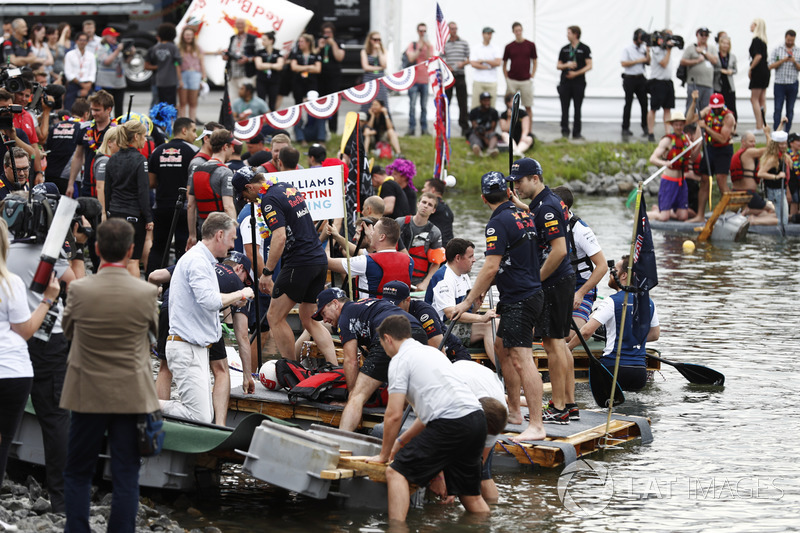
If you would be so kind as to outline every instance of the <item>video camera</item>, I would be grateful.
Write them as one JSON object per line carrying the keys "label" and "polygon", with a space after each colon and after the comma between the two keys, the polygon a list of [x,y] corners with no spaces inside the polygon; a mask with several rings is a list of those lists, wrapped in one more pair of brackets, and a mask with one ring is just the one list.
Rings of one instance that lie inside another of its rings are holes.
{"label": "video camera", "polygon": [[[5,198],[0,216],[7,222],[9,232],[17,241],[24,240],[43,244],[49,230],[60,199],[60,195],[48,192],[42,184],[34,187],[27,197],[22,194],[11,194]],[[78,223],[78,231],[89,236],[94,232],[95,221],[99,219],[101,209],[99,201],[95,198],[82,197],[78,199],[79,204],[75,212],[72,225]],[[84,228],[80,221],[83,215],[91,222],[92,227]]]}
{"label": "video camera", "polygon": [[682,36],[669,34],[662,32],[654,32],[650,34],[643,32],[640,37],[645,44],[650,47],[658,47],[665,49],[675,47],[682,51],[684,47],[684,40]]}
{"label": "video camera", "polygon": [[122,52],[123,56],[128,57],[134,52],[135,42],[133,38],[123,38],[120,43],[122,47]]}
{"label": "video camera", "polygon": [[14,127],[13,122],[13,115],[16,114],[22,113],[23,109],[21,105],[11,105],[7,106],[0,107],[0,130],[6,130],[10,129]]}
{"label": "video camera", "polygon": [[[43,105],[47,105],[51,110],[58,109],[63,106],[63,97],[66,93],[66,89],[63,85],[53,84],[43,86],[35,82],[31,82],[33,90],[31,101],[26,107],[29,110],[33,110],[40,113],[43,109]],[[25,81],[24,71],[30,72],[29,67],[17,68],[13,68],[0,66],[0,87],[13,94],[25,91]],[[4,115],[3,112],[17,113],[21,112],[21,106],[9,106],[13,109],[0,108],[0,128],[7,128],[12,126],[7,126],[9,115]],[[19,107],[19,111],[15,110]]]}

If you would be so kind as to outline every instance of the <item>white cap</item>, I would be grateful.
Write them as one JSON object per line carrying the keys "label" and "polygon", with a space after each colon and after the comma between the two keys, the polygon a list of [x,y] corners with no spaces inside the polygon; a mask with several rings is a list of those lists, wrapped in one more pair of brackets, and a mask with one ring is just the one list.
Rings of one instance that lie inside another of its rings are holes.
{"label": "white cap", "polygon": [[784,131],[774,131],[771,135],[771,141],[779,143],[783,142],[787,142],[788,138],[788,133]]}
{"label": "white cap", "polygon": [[211,130],[204,129],[201,133],[196,139],[196,141],[202,140],[205,136],[210,135],[213,133]]}

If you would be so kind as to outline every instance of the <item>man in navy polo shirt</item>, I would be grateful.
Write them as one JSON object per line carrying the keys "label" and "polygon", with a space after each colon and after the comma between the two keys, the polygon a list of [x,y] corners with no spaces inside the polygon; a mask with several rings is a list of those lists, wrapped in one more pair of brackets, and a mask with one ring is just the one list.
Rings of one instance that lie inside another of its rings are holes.
{"label": "man in navy polo shirt", "polygon": [[[404,316],[410,321],[413,338],[423,344],[427,343],[427,337],[419,321],[388,300],[368,299],[352,302],[341,289],[334,287],[320,292],[317,302],[317,310],[312,317],[316,321],[322,321],[338,328],[343,348],[344,361],[343,366],[349,393],[347,403],[341,415],[339,430],[354,431],[360,424],[364,404],[380,386],[383,382],[388,382],[388,371],[390,359],[381,345],[377,331],[378,326],[389,316],[400,315]],[[359,346],[368,350],[361,367],[358,366],[358,358]]]}
{"label": "man in navy polo shirt", "polygon": [[[575,282],[575,274],[570,262],[567,241],[567,229],[569,212],[566,206],[543,182],[543,172],[540,164],[530,157],[514,161],[508,181],[516,181],[519,195],[513,197],[515,205],[522,210],[531,210],[536,226],[541,279],[544,297],[542,312],[536,326],[536,333],[542,336],[544,348],[548,356],[548,366],[552,387],[552,403],[544,412],[544,421],[567,424],[570,419],[579,419],[578,408],[574,401],[574,362],[566,343],[570,328]],[[532,198],[530,206],[526,206],[519,198]]]}
{"label": "man in navy polo shirt", "polygon": [[[269,251],[259,281],[259,289],[272,297],[267,316],[269,326],[281,356],[290,360],[295,360],[295,340],[293,332],[286,319],[291,309],[299,303],[299,316],[303,326],[315,341],[320,351],[327,358],[336,356],[331,334],[323,325],[313,319],[317,297],[323,289],[327,274],[328,261],[302,193],[289,184],[277,182],[273,177],[262,186],[260,196],[260,206],[264,220],[271,234]],[[271,278],[281,259],[281,269],[276,281]]]}
{"label": "man in navy polo shirt", "polygon": [[482,199],[492,210],[492,216],[486,226],[486,260],[469,294],[456,307],[452,318],[456,319],[466,312],[495,281],[500,294],[497,311],[502,317],[497,335],[496,356],[501,364],[507,387],[510,424],[523,424],[519,392],[522,386],[530,413],[528,427],[513,440],[518,442],[544,439],[546,435],[542,421],[542,382],[532,358],[533,328],[541,314],[543,297],[541,288],[536,229],[533,218],[525,211],[518,209],[511,200],[512,194],[502,173],[494,171],[483,175],[481,181]]}

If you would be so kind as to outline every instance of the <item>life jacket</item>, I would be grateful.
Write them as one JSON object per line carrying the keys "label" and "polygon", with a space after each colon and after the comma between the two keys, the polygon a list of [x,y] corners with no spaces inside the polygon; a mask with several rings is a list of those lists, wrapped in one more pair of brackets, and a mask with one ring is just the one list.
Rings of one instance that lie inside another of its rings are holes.
{"label": "life jacket", "polygon": [[347,401],[348,394],[345,374],[342,367],[334,367],[330,366],[310,375],[301,381],[289,391],[289,399],[293,403],[300,399],[323,402],[330,402],[334,401],[343,402]]}
{"label": "life jacket", "polygon": [[[682,133],[681,134],[669,133],[671,134],[665,135],[671,139],[671,146],[665,158],[669,162],[679,154],[691,144],[687,135]],[[680,171],[683,175],[688,169],[690,155],[688,152],[669,166],[670,169]]]}
{"label": "life jacket", "polygon": [[97,181],[94,173],[95,171],[95,166],[98,157],[109,157],[102,154],[97,153],[94,157],[90,166],[89,180],[90,188],[90,194],[92,198],[97,198]]}
{"label": "life jacket", "polygon": [[585,281],[581,274],[585,272],[592,272],[594,268],[594,264],[588,256],[581,258],[577,258],[577,250],[574,239],[574,228],[577,223],[580,222],[585,225],[585,224],[578,216],[574,215],[568,220],[568,234],[570,249],[570,261],[573,267],[576,277],[576,282],[582,285],[581,281]]}
{"label": "life jacket", "polygon": [[[406,253],[396,252],[385,252],[369,254],[367,258],[366,276],[368,288],[368,294],[361,294],[360,297],[371,297],[382,298],[381,294],[383,287],[387,282],[395,280],[403,282],[410,286],[411,282],[412,260]],[[358,286],[358,279],[355,285]]]}
{"label": "life jacket", "polygon": [[147,136],[144,143],[143,147],[139,149],[139,152],[148,160],[155,148],[155,142],[151,136]]}
{"label": "life jacket", "polygon": [[222,197],[216,194],[211,187],[210,180],[211,176],[216,169],[220,167],[225,167],[225,164],[217,160],[210,161],[198,166],[193,173],[193,190],[197,206],[199,219],[205,220],[211,213],[225,211],[222,202]]}
{"label": "life jacket", "polygon": [[300,363],[282,358],[276,361],[275,367],[276,375],[276,381],[278,386],[288,390],[292,389],[308,377],[308,370],[303,367]]}
{"label": "life jacket", "polygon": [[[709,127],[715,132],[720,133],[724,123],[725,117],[732,112],[727,107],[723,107],[722,112],[718,114],[710,111],[704,118],[707,125]],[[707,134],[707,141],[714,147],[723,147],[729,145],[730,141],[723,143],[718,143],[712,140],[711,136]]]}
{"label": "life jacket", "polygon": [[[413,241],[412,232],[410,226],[412,215],[407,215],[404,220],[404,224],[400,234],[404,242],[408,242],[407,246],[409,254],[413,260],[413,277],[424,277],[427,275],[431,262],[438,264],[445,262],[440,250],[431,250],[430,246],[430,242],[427,238],[424,243],[420,245],[412,247]],[[423,228],[417,236],[418,237],[424,233],[429,234],[434,225],[429,221]]]}
{"label": "life jacket", "polygon": [[616,328],[619,334],[621,324],[623,304],[625,295],[629,294],[627,310],[621,350],[620,365],[629,366],[646,366],[646,341],[654,307],[651,299],[647,311],[640,310],[641,320],[646,321],[648,327],[634,327],[633,320],[634,294],[620,291],[610,296],[614,303]]}

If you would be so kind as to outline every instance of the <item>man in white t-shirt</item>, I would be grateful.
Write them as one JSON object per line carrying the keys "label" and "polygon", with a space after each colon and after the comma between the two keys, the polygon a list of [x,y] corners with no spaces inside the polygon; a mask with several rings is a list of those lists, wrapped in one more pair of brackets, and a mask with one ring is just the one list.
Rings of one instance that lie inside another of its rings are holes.
{"label": "man in white t-shirt", "polygon": [[[425,487],[443,471],[448,493],[457,496],[468,512],[489,513],[490,509],[481,495],[480,464],[487,433],[487,423],[481,404],[474,394],[453,372],[452,365],[444,354],[411,338],[411,325],[406,317],[398,315],[385,318],[377,330],[382,347],[391,359],[388,372],[389,398],[384,419],[383,442],[380,455],[370,458],[370,462],[385,463],[392,461],[386,470],[389,520],[405,521],[409,505],[409,483]],[[412,406],[418,419],[399,436],[406,399]]]}
{"label": "man in white t-shirt", "polygon": [[[441,321],[449,320],[455,312],[455,306],[463,300],[473,285],[469,275],[475,261],[474,244],[466,239],[454,238],[449,241],[445,249],[446,264],[435,272],[430,281],[425,296],[425,301],[433,306],[438,313]],[[459,337],[469,336],[470,343],[477,342],[483,340],[485,350],[487,355],[494,364],[494,348],[490,321],[496,317],[494,310],[490,310],[485,315],[469,312],[462,315],[458,321],[466,327],[455,327],[453,334]]]}
{"label": "man in white t-shirt", "polygon": [[[572,192],[568,187],[560,186],[553,189],[554,193],[559,196],[568,208],[570,217],[568,225],[568,235],[570,248],[570,257],[576,276],[576,287],[573,305],[572,317],[579,329],[588,321],[597,295],[597,286],[609,270],[601,248],[594,233],[588,225],[570,210],[574,201]],[[571,340],[576,334],[571,330],[566,342]]]}
{"label": "man in white t-shirt", "polygon": [[473,70],[472,104],[471,109],[477,108],[480,104],[479,95],[484,92],[489,92],[494,100],[497,95],[497,74],[503,62],[503,52],[490,43],[495,29],[488,27],[484,27],[482,33],[483,40],[482,44],[471,50],[470,59],[469,63]]}

